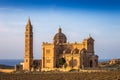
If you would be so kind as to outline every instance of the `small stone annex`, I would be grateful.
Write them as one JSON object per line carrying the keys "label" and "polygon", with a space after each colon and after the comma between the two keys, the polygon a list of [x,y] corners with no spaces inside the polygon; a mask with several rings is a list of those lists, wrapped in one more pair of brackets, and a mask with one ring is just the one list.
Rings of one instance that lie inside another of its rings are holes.
{"label": "small stone annex", "polygon": [[46,71],[57,70],[68,71],[74,69],[78,70],[80,69],[84,69],[85,67],[89,67],[93,68],[98,66],[98,57],[99,56],[95,55],[94,48],[94,39],[90,36],[79,43],[80,42],[71,43],[67,42],[67,38],[65,34],[63,33],[61,28],[59,27],[58,31],[53,38],[53,42],[49,43],[47,42],[43,42],[42,45],[42,60],[35,60],[33,57],[33,35],[32,26],[30,20],[31,19],[29,19],[26,26],[25,37],[25,49],[24,58],[24,62],[20,64],[15,66],[16,71],[17,70],[34,71]]}

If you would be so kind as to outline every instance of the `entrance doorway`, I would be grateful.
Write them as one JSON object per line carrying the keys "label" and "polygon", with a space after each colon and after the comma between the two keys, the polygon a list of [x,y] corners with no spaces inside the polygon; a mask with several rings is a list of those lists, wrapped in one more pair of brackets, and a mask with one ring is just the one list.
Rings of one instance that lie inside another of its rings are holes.
{"label": "entrance doorway", "polygon": [[93,67],[93,62],[94,61],[90,60],[90,67]]}

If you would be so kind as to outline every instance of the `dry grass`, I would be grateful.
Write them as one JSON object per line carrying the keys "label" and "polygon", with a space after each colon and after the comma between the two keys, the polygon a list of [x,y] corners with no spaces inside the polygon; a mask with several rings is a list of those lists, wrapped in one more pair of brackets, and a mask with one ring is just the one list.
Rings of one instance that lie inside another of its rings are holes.
{"label": "dry grass", "polygon": [[120,80],[120,71],[111,71],[109,72],[101,72],[87,73],[69,72],[45,72],[39,73],[41,72],[26,73],[13,73],[9,74],[11,73],[8,74],[4,73],[0,73],[0,80]]}

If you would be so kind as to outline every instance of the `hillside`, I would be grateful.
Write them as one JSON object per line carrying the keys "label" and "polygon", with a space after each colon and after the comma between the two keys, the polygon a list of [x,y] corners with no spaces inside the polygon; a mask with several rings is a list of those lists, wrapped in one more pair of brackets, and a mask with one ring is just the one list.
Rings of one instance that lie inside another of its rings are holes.
{"label": "hillside", "polygon": [[103,62],[99,63],[99,68],[101,69],[114,70],[119,70],[120,72],[120,61],[116,62],[117,63],[110,64],[110,61],[105,61],[107,62]]}
{"label": "hillside", "polygon": [[5,64],[0,64],[0,69],[13,69],[14,67],[15,66],[3,65]]}

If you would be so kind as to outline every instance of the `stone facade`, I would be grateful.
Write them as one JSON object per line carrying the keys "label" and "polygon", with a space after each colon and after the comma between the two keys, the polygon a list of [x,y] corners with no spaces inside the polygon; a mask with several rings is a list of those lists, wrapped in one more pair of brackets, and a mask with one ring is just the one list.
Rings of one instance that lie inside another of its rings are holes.
{"label": "stone facade", "polygon": [[61,28],[59,28],[57,33],[55,35],[52,43],[44,42],[42,44],[42,60],[34,60],[33,57],[33,35],[32,26],[29,18],[27,25],[26,24],[25,39],[25,48],[24,63],[23,70],[30,71],[35,71],[33,70],[42,71],[46,71],[59,69],[60,70],[64,70],[79,69],[87,67],[97,67],[98,65],[98,57],[99,56],[95,55],[94,48],[94,39],[90,36],[82,41],[81,43],[75,42],[76,43],[71,43],[67,42],[67,38],[65,34],[63,33]]}
{"label": "stone facade", "polygon": [[76,43],[71,43],[67,42],[67,37],[62,33],[62,29],[60,28],[58,29],[58,33],[56,33],[53,39],[53,43],[48,43],[43,42],[42,47],[42,70],[44,71],[49,70],[53,70],[59,68],[61,68],[60,61],[59,63],[60,59],[64,58],[65,59],[65,63],[62,66],[68,70],[75,69],[80,69],[86,67],[97,67],[98,65],[98,56],[94,54],[94,39],[90,36],[86,39],[82,40],[84,41],[80,43],[74,42]]}
{"label": "stone facade", "polygon": [[27,71],[31,70],[31,68],[33,64],[33,35],[32,26],[30,20],[31,19],[29,19],[26,26],[25,37],[25,48],[24,61],[24,65],[23,70],[29,70]]}

